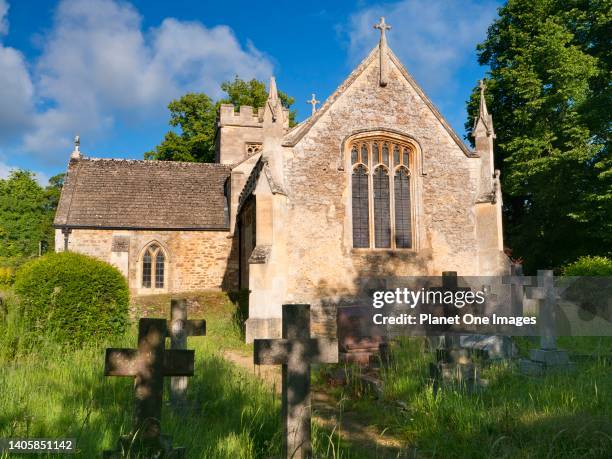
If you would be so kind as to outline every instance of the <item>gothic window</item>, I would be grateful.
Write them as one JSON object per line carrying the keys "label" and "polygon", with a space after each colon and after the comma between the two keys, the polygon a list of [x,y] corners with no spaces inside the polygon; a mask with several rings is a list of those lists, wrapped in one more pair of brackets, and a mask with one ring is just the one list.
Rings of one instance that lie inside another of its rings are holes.
{"label": "gothic window", "polygon": [[395,202],[395,244],[397,248],[412,248],[412,243],[411,213],[410,210],[411,206],[410,201],[410,180],[409,171],[405,166],[401,166],[396,169],[394,180]]}
{"label": "gothic window", "polygon": [[153,243],[145,250],[142,261],[142,288],[150,288],[163,289],[165,286],[165,256],[163,251],[159,245]]}
{"label": "gothic window", "polygon": [[353,241],[354,247],[363,248],[369,247],[369,205],[368,174],[367,169],[363,164],[359,164],[353,169],[352,184],[352,201],[353,223]]}
{"label": "gothic window", "polygon": [[375,243],[375,248],[391,248],[390,233],[391,229],[390,222],[390,206],[389,183],[389,177],[387,171],[384,167],[379,166],[374,173],[373,177],[374,189],[374,221]]}
{"label": "gothic window", "polygon": [[412,214],[410,167],[410,160],[413,150],[409,144],[389,138],[371,138],[357,140],[349,145],[351,168],[352,231],[354,248],[408,249],[413,247]]}
{"label": "gothic window", "polygon": [[143,288],[151,288],[151,273],[152,263],[151,256],[149,250],[147,250],[144,255],[143,260],[142,284]]}

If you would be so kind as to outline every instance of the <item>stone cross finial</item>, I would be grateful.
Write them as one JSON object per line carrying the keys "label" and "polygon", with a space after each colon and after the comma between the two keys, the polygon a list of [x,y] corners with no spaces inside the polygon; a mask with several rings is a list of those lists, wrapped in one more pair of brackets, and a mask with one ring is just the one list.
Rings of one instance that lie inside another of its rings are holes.
{"label": "stone cross finial", "polygon": [[[134,406],[133,429],[128,442],[135,440],[144,448],[160,449],[165,442],[161,432],[161,419],[164,376],[193,376],[194,370],[194,350],[165,350],[165,341],[168,334],[166,319],[141,318],[139,322],[138,343],[138,349],[128,349],[106,348],[104,376],[126,376],[135,378],[134,389]],[[120,449],[123,444],[123,438],[119,443]]]}
{"label": "stone cross finial", "polygon": [[79,158],[81,157],[80,146],[80,136],[78,135],[76,135],[74,139],[74,149],[72,153],[71,154],[71,158]]}
{"label": "stone cross finial", "polygon": [[312,106],[312,115],[314,115],[316,113],[317,109],[316,110],[316,105],[320,103],[320,101],[316,100],[315,95],[313,92],[311,100],[310,100],[306,102]]}
{"label": "stone cross finial", "polygon": [[391,26],[385,23],[385,17],[380,17],[380,23],[374,25],[374,28],[380,30],[381,36],[380,35],[379,48],[380,72],[379,84],[383,87],[387,85],[387,50],[386,31],[392,28]]}
{"label": "stone cross finial", "polygon": [[[206,320],[187,320],[187,299],[171,299],[171,319],[169,332],[170,336],[172,350],[179,349],[187,349],[187,336],[206,336]],[[170,400],[175,408],[179,408],[185,405],[188,382],[188,378],[184,376],[175,376],[171,378],[170,387]]]}
{"label": "stone cross finial", "polygon": [[488,114],[488,110],[486,104],[485,95],[486,85],[484,79],[480,79],[479,81],[480,95],[480,115],[483,116],[487,116]]}
{"label": "stone cross finial", "polygon": [[282,365],[283,459],[310,459],[312,454],[311,445],[310,363],[338,363],[338,340],[320,338],[314,339],[310,337],[310,305],[299,304],[283,305],[282,316],[282,339],[255,339],[254,344],[254,364],[259,365]]}

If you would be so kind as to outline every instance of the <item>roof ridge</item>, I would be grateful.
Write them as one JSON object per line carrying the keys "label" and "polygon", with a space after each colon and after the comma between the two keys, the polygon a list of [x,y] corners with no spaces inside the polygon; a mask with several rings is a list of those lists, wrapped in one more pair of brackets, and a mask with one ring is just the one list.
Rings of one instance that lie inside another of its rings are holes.
{"label": "roof ridge", "polygon": [[[355,81],[358,76],[366,69],[370,62],[375,57],[378,50],[378,43],[352,72],[348,75],[330,96],[325,101],[319,109],[310,117],[303,121],[303,126],[298,130],[293,130],[287,133],[282,146],[294,146],[310,129],[324,113],[326,113],[331,106],[350,84]],[[295,134],[295,138],[291,138],[291,134]]]}
{"label": "roof ridge", "polygon": [[[305,120],[299,125],[300,129],[291,130],[285,135],[283,146],[291,147],[295,146],[340,96],[357,78],[367,67],[380,51],[378,43],[370,52],[350,74],[325,101],[319,110],[313,115]],[[467,157],[480,157],[477,153],[471,151],[445,119],[437,108],[425,93],[420,86],[393,52],[387,45],[386,50],[387,54],[393,63],[436,118]]]}
{"label": "roof ridge", "polygon": [[119,158],[109,158],[87,157],[83,157],[77,160],[80,161],[105,162],[127,163],[154,164],[158,164],[189,165],[197,165],[197,167],[203,166],[208,167],[208,166],[215,167],[231,168],[231,165],[219,163],[194,162],[190,161],[176,161],[154,160],[141,159]]}

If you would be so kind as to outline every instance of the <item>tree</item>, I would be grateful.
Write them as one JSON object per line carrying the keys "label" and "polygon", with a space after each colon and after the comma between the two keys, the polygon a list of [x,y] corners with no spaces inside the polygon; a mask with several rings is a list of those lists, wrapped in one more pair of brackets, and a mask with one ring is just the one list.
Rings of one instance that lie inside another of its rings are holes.
{"label": "tree", "polygon": [[[506,241],[516,255],[524,258],[526,269],[558,267],[583,255],[609,255],[612,250],[612,163],[610,157],[610,116],[612,112],[610,79],[611,53],[609,45],[612,11],[610,0],[510,0],[499,12],[499,16],[489,28],[486,40],[478,46],[479,63],[490,67],[487,82],[487,102],[493,115],[496,134],[496,167],[502,171]],[[478,107],[476,88],[468,105],[469,118],[465,128],[470,130]]]}
{"label": "tree", "polygon": [[23,170],[17,170],[12,172],[8,178],[0,181],[0,259],[4,259],[3,263],[13,264],[10,260],[17,260],[37,255],[39,250],[39,242],[43,242],[48,249],[53,249],[54,231],[52,224],[60,193],[61,180],[59,176],[55,176],[51,185],[46,188],[41,187],[36,181],[32,172]]}
{"label": "tree", "polygon": [[[189,93],[176,100],[171,101],[168,107],[170,114],[170,125],[180,131],[171,130],[166,134],[162,143],[153,150],[145,153],[145,159],[197,162],[214,162],[215,152],[214,140],[216,132],[217,115],[221,104],[233,104],[237,110],[242,104],[258,108],[264,107],[268,95],[265,84],[255,79],[248,81],[243,80],[236,76],[234,81],[222,83],[221,87],[228,96],[214,103],[210,97],[203,93]],[[290,108],[295,100],[279,90],[279,97],[284,107]],[[290,111],[290,126],[295,125],[295,111]]]}

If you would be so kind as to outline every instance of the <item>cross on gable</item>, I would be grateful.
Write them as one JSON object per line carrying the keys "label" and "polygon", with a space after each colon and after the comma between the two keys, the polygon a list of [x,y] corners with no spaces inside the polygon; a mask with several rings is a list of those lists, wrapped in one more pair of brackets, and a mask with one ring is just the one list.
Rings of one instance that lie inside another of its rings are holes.
{"label": "cross on gable", "polygon": [[310,305],[293,305],[283,305],[282,316],[282,339],[255,339],[254,344],[254,363],[258,365],[263,364],[282,364],[283,444],[283,457],[298,459],[311,458],[311,414],[310,391],[310,363],[338,363],[338,340],[310,337]]}
{"label": "cross on gable", "polygon": [[385,22],[384,16],[380,18],[380,23],[374,25],[374,28],[380,30],[381,34],[379,44],[379,67],[380,65],[379,86],[384,87],[387,85],[387,52],[386,31],[392,28],[388,25]]}
{"label": "cross on gable", "polygon": [[311,100],[310,100],[306,102],[312,106],[312,114],[313,116],[316,112],[316,105],[320,103],[320,101],[316,100],[315,95],[313,92]]}
{"label": "cross on gable", "polygon": [[381,34],[381,39],[384,39],[386,30],[390,30],[392,28],[390,25],[386,24],[385,19],[384,17],[381,17],[379,23],[374,25],[374,28],[380,30]]}
{"label": "cross on gable", "polygon": [[133,433],[138,432],[140,438],[146,440],[159,438],[161,434],[161,416],[163,392],[163,378],[167,376],[193,376],[194,368],[194,350],[165,350],[165,340],[168,333],[166,319],[157,319],[141,318],[139,322],[138,349],[126,349],[110,348],[106,349],[104,376],[129,376],[135,378],[134,388],[135,392],[134,403],[134,410]]}

